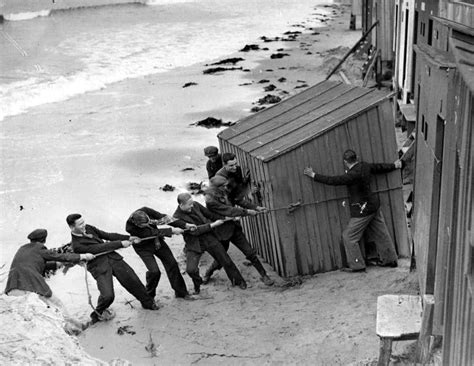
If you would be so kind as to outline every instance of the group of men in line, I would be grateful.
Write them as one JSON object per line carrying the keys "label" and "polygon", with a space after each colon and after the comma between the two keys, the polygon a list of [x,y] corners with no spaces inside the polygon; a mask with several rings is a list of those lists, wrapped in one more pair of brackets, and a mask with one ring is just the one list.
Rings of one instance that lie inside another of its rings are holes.
{"label": "group of men in line", "polygon": [[[206,147],[205,154],[209,157],[207,168],[210,180],[209,188],[204,192],[206,206],[194,201],[190,193],[182,193],[177,196],[178,207],[171,217],[149,207],[139,208],[132,213],[126,222],[125,229],[129,235],[106,232],[86,223],[81,214],[69,214],[66,221],[71,231],[71,252],[61,253],[46,248],[47,229],[37,229],[28,235],[30,242],[19,248],[12,262],[5,291],[9,295],[20,295],[30,292],[36,293],[48,303],[60,306],[60,301],[54,297],[44,278],[45,270],[57,268],[57,262],[86,262],[87,269],[96,281],[99,294],[97,304],[91,314],[91,323],[111,318],[113,314],[109,308],[114,299],[113,277],[147,309],[154,310],[159,309],[154,300],[161,273],[155,257],[160,259],[177,298],[194,299],[189,293],[175,257],[164,239],[173,235],[182,235],[185,242],[186,272],[192,280],[195,294],[199,294],[203,284],[208,282],[214,271],[223,267],[232,285],[243,289],[247,287],[246,281],[227,252],[231,242],[241,251],[257,270],[263,283],[269,287],[275,282],[270,278],[245,235],[238,219],[244,216],[254,216],[266,211],[265,207],[258,206],[246,199],[249,177],[243,175],[235,157],[232,153],[219,154],[216,147]],[[115,250],[133,246],[147,268],[145,286],[136,273]],[[199,260],[206,250],[215,260],[206,270],[202,279],[199,272]]]}
{"label": "group of men in line", "polygon": [[[58,261],[77,262],[86,261],[87,269],[95,279],[100,293],[97,304],[91,315],[92,323],[109,318],[111,314],[109,307],[114,300],[113,277],[147,309],[154,310],[158,308],[154,300],[161,273],[155,257],[160,259],[177,298],[191,299],[176,259],[164,239],[173,235],[182,235],[185,241],[186,271],[192,280],[195,294],[199,294],[202,284],[207,283],[215,270],[223,267],[232,285],[245,289],[247,285],[238,268],[227,253],[230,243],[234,244],[254,266],[265,285],[271,286],[274,282],[267,274],[254,249],[247,239],[239,222],[239,217],[252,216],[267,212],[267,208],[253,204],[248,198],[250,176],[242,172],[235,155],[231,153],[219,154],[217,147],[209,146],[203,150],[209,159],[206,166],[210,183],[204,194],[205,206],[195,201],[189,193],[182,193],[177,196],[178,205],[172,217],[148,207],[142,207],[132,213],[126,222],[127,235],[106,232],[87,224],[81,214],[69,214],[66,219],[70,229],[72,253],[57,253],[44,247],[48,231],[38,228],[28,236],[31,242],[21,247],[13,259],[5,292],[10,295],[34,292],[46,299],[53,299],[52,293],[43,276],[45,269],[54,267]],[[366,231],[376,245],[376,265],[397,267],[397,254],[382,214],[378,196],[371,191],[370,180],[373,174],[388,172],[402,168],[402,162],[398,160],[390,164],[373,164],[359,161],[354,151],[348,149],[343,156],[346,174],[338,176],[327,176],[315,173],[310,166],[302,173],[317,182],[333,185],[347,185],[349,194],[351,218],[342,236],[346,253],[348,270],[353,271],[365,270],[366,264],[358,243]],[[145,286],[135,272],[115,250],[132,246],[147,267]],[[199,260],[206,250],[215,260],[205,271],[204,276],[200,277]]]}

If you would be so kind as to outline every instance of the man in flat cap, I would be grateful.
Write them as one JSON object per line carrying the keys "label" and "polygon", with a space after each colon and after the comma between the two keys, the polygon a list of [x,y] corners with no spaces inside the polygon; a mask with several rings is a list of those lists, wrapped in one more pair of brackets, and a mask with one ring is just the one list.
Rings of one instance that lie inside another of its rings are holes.
{"label": "man in flat cap", "polygon": [[78,263],[82,260],[91,260],[95,258],[94,254],[86,253],[82,254],[68,253],[58,253],[52,250],[48,250],[45,245],[47,234],[47,229],[36,229],[28,235],[29,243],[20,247],[14,256],[9,273],[5,291],[6,295],[14,290],[18,290],[30,292],[34,292],[43,297],[50,298],[53,296],[52,291],[45,281],[44,276],[45,271],[57,268],[57,262],[69,262]]}
{"label": "man in flat cap", "polygon": [[232,260],[229,256],[217,237],[214,230],[225,223],[221,216],[213,213],[197,202],[194,201],[189,193],[182,193],[177,196],[178,207],[172,217],[179,219],[172,224],[187,230],[182,233],[185,241],[186,263],[187,264],[186,271],[193,281],[195,293],[199,293],[201,285],[203,281],[199,273],[199,261],[205,250],[224,268],[231,283],[243,289],[247,288],[246,282]]}
{"label": "man in flat cap", "polygon": [[113,302],[115,297],[113,283],[113,277],[116,277],[120,284],[139,301],[144,309],[157,310],[158,306],[154,303],[154,299],[148,294],[144,286],[135,272],[123,259],[123,257],[114,250],[128,247],[134,242],[139,242],[138,238],[116,233],[111,233],[105,232],[91,225],[87,225],[81,215],[76,213],[67,216],[66,221],[70,228],[72,240],[72,248],[75,253],[82,253],[89,252],[96,254],[96,258],[92,260],[88,263],[87,269],[92,275],[96,281],[100,293],[97,305],[95,309],[91,314],[92,323],[107,319],[112,312],[107,309]]}
{"label": "man in flat cap", "polygon": [[208,174],[208,178],[210,179],[215,176],[215,175],[223,166],[222,158],[221,154],[219,154],[218,148],[214,146],[209,146],[205,148],[204,149],[204,153],[207,158],[208,156],[208,160],[206,164],[206,169]]}
{"label": "man in flat cap", "polygon": [[366,230],[376,247],[378,257],[377,264],[381,266],[396,267],[398,258],[394,244],[390,236],[381,210],[378,195],[371,190],[371,178],[373,174],[390,172],[402,168],[402,161],[398,160],[393,163],[370,163],[359,161],[355,152],[349,149],[344,152],[343,157],[346,173],[338,176],[328,176],[315,173],[311,167],[304,168],[303,173],[315,181],[329,185],[346,185],[348,189],[350,208],[350,220],[342,235],[344,245],[349,268],[344,270],[356,272],[365,271],[366,265],[359,246],[359,242]]}
{"label": "man in flat cap", "polygon": [[[216,175],[211,181],[210,187],[205,192],[205,200],[207,209],[222,218],[230,217],[255,216],[267,210],[265,207],[258,206],[248,201],[244,200],[240,201],[238,207],[233,203],[229,197],[227,187],[227,181],[223,176]],[[261,276],[261,280],[265,285],[270,286],[275,283],[268,275],[262,264],[258,258],[256,250],[251,245],[244,234],[241,224],[237,221],[228,221],[214,230],[217,236],[226,250],[229,248],[229,242],[233,243],[246,257],[252,264]],[[207,282],[215,270],[221,268],[220,264],[215,260],[206,271],[203,280]]]}
{"label": "man in flat cap", "polygon": [[165,225],[170,221],[168,216],[148,207],[142,207],[132,213],[126,223],[126,230],[129,234],[142,239],[149,238],[133,245],[135,251],[143,261],[147,268],[146,277],[146,291],[153,299],[156,295],[156,289],[161,277],[161,273],[156,260],[155,256],[159,258],[163,265],[168,277],[171,286],[175,292],[175,297],[180,298],[189,299],[189,295],[177,262],[171,250],[163,238],[169,236],[182,234],[183,230]]}
{"label": "man in flat cap", "polygon": [[53,250],[47,249],[45,245],[46,239],[48,234],[46,229],[36,229],[28,235],[29,243],[24,245],[19,248],[14,257],[11,265],[5,290],[5,294],[13,296],[20,296],[30,292],[37,293],[44,302],[48,305],[52,305],[60,309],[67,320],[71,322],[74,326],[78,326],[77,322],[70,319],[63,305],[59,299],[53,295],[52,290],[45,281],[44,274],[46,270],[53,270],[57,269],[57,262],[76,262],[92,260],[96,257],[90,253],[79,254],[71,253],[58,253]]}

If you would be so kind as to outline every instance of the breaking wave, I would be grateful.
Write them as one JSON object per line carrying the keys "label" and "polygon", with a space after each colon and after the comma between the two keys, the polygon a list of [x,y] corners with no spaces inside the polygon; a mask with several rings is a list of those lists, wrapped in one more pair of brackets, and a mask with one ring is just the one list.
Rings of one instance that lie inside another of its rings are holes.
{"label": "breaking wave", "polygon": [[3,14],[3,18],[6,20],[11,21],[17,21],[28,20],[33,19],[39,17],[46,17],[50,15],[51,11],[52,10],[46,9],[48,10],[43,10],[32,12],[26,12],[11,14]]}

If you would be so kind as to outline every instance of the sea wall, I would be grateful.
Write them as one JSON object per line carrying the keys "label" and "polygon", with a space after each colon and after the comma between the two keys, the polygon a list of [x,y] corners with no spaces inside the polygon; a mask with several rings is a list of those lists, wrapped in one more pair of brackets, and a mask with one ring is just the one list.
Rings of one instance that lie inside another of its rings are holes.
{"label": "sea wall", "polygon": [[42,12],[47,12],[53,10],[72,9],[82,7],[87,7],[133,3],[147,3],[147,0],[0,0],[0,14],[7,20],[13,15],[12,19],[18,19],[18,14],[25,14],[25,18],[28,18],[29,13],[31,18],[35,13]]}

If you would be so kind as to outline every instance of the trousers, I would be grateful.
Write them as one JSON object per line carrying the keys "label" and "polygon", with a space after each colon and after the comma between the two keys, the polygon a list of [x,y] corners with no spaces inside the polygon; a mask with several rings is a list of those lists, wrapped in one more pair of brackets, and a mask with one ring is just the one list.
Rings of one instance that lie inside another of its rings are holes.
{"label": "trousers", "polygon": [[113,303],[115,296],[113,284],[113,277],[115,277],[124,288],[138,300],[139,300],[143,307],[148,309],[152,307],[154,303],[154,299],[147,293],[146,289],[134,271],[123,259],[117,260],[109,259],[109,265],[106,272],[98,275],[95,279],[100,293],[96,309],[96,313],[100,314]]}
{"label": "trousers", "polygon": [[182,276],[177,262],[171,250],[167,244],[163,242],[161,242],[158,250],[154,245],[152,249],[148,248],[139,248],[141,249],[134,248],[137,253],[143,261],[147,269],[146,276],[146,291],[153,299],[156,295],[156,289],[159,283],[161,277],[161,273],[156,260],[155,256],[159,258],[163,265],[167,274],[167,276],[171,286],[175,292],[175,296],[179,298],[185,297],[188,293],[185,282]]}
{"label": "trousers", "polygon": [[368,239],[375,243],[377,254],[382,265],[387,265],[391,263],[396,262],[398,257],[395,248],[394,244],[390,235],[382,213],[380,208],[374,213],[364,217],[352,217],[349,222],[342,235],[344,246],[349,268],[357,270],[364,269],[366,265],[360,249],[359,242],[365,233]]}
{"label": "trousers", "polygon": [[[221,267],[223,267],[229,279],[233,285],[239,285],[245,282],[240,272],[220,242],[213,236],[207,234],[206,239],[201,241],[201,248],[208,252]],[[199,290],[200,286],[203,282],[203,281],[199,273],[199,261],[203,253],[194,252],[196,251],[186,250],[186,271],[191,278],[194,284],[195,290]]]}
{"label": "trousers", "polygon": [[[234,244],[246,257],[249,260],[259,273],[262,276],[266,275],[266,271],[263,266],[260,260],[258,259],[256,250],[253,248],[245,236],[243,232],[241,227],[236,225],[233,232],[232,236],[229,240],[221,241],[222,245],[227,252],[231,243]],[[215,260],[208,269],[208,274],[212,274],[216,270],[217,270],[223,267]]]}

